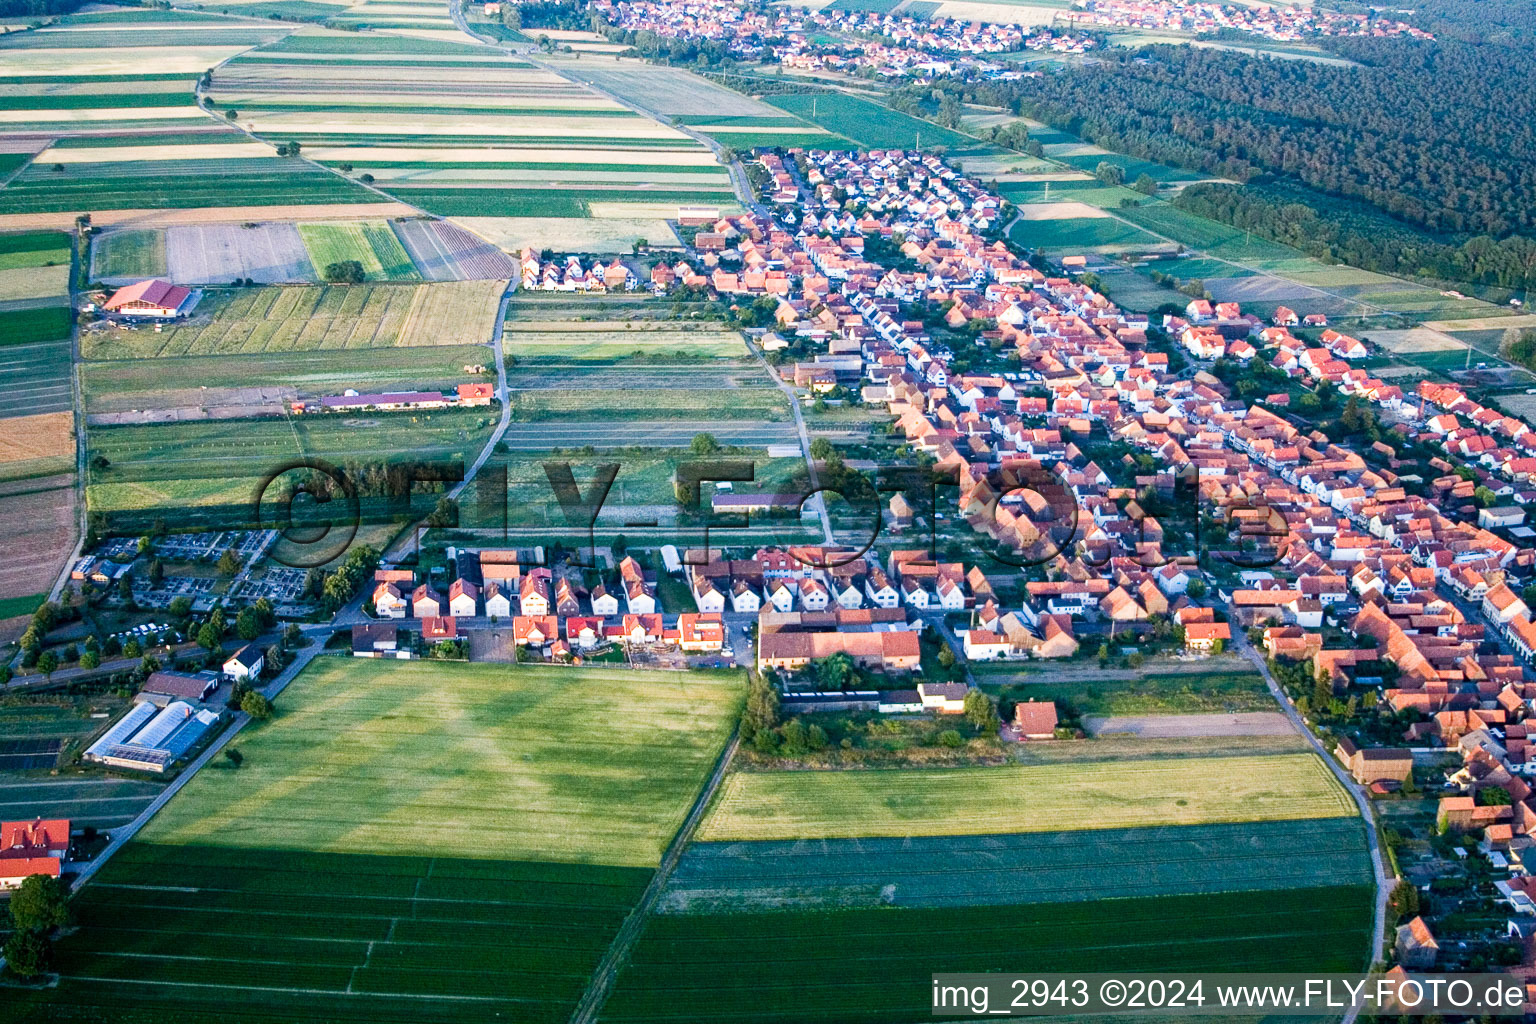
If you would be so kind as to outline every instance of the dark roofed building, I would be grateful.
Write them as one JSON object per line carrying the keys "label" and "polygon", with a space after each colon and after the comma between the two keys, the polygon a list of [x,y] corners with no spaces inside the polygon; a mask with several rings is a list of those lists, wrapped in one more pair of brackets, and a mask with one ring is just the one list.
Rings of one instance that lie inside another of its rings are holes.
{"label": "dark roofed building", "polygon": [[203,702],[216,690],[219,684],[218,680],[199,675],[164,670],[151,673],[138,693],[138,699],[163,707],[176,700]]}

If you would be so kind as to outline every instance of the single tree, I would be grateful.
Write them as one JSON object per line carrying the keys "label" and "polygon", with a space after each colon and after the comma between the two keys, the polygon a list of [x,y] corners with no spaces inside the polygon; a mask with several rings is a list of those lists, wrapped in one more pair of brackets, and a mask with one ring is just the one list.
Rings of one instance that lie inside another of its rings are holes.
{"label": "single tree", "polygon": [[47,677],[51,678],[51,674],[58,669],[60,662],[59,656],[55,652],[51,651],[45,651],[39,656],[36,667],[42,673]]}
{"label": "single tree", "polygon": [[254,691],[249,691],[242,697],[240,706],[242,711],[256,719],[265,719],[270,718],[273,712],[273,706],[271,701],[261,693]]}
{"label": "single tree", "polygon": [[216,564],[216,571],[223,576],[232,576],[239,572],[243,563],[237,552],[233,548],[223,551]]}
{"label": "single tree", "polygon": [[44,934],[31,930],[17,929],[5,942],[3,950],[7,968],[22,979],[31,979],[46,973],[52,962],[51,944]]}
{"label": "single tree", "polygon": [[15,927],[21,930],[47,931],[53,928],[67,925],[70,921],[70,913],[63,886],[57,878],[39,874],[27,877],[12,893],[10,904],[11,917]]}
{"label": "single tree", "polygon": [[990,695],[979,689],[973,688],[966,695],[964,702],[964,715],[967,721],[980,732],[986,734],[994,731],[1000,726],[996,704]]}

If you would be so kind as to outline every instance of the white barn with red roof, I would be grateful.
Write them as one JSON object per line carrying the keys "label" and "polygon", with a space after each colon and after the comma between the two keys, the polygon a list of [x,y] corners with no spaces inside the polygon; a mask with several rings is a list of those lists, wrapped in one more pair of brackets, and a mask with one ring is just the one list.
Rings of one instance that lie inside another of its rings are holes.
{"label": "white barn with red roof", "polygon": [[116,291],[103,305],[107,312],[130,316],[165,318],[175,317],[190,311],[192,294],[188,288],[174,285],[161,279],[151,279],[126,286]]}

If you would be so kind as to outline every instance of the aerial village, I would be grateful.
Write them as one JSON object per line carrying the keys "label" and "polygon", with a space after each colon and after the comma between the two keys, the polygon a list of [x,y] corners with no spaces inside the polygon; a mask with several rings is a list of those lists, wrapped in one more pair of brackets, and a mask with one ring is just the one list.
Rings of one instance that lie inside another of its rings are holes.
{"label": "aerial village", "polygon": [[997,56],[1029,50],[1081,55],[1102,45],[1091,30],[1158,30],[1205,34],[1232,30],[1278,42],[1295,42],[1318,36],[1404,36],[1432,38],[1427,32],[1391,18],[1344,13],[1310,5],[1258,6],[1172,0],[1079,0],[1049,24],[1021,25],[947,17],[921,18],[908,14],[831,7],[809,10],[779,5],[760,10],[720,0],[600,0],[591,7],[623,33],[647,33],[663,39],[709,40],[724,43],[732,57],[745,60],[770,59],[786,68],[863,74],[888,79],[952,76],[1001,81],[1037,74]]}

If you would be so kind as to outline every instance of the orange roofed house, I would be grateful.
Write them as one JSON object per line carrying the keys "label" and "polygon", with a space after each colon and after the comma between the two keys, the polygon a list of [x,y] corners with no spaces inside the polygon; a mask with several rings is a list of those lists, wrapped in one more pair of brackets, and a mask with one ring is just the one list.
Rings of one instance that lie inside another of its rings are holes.
{"label": "orange roofed house", "polygon": [[57,878],[69,849],[70,821],[66,819],[39,819],[31,821],[0,822],[0,890],[15,888],[26,878],[32,875],[42,875]]}
{"label": "orange roofed house", "polygon": [[160,319],[173,318],[187,314],[195,304],[191,290],[159,279],[153,279],[126,286],[116,291],[104,304],[104,309],[110,313],[115,313],[128,317],[142,317]]}

